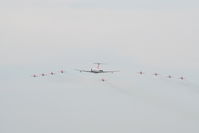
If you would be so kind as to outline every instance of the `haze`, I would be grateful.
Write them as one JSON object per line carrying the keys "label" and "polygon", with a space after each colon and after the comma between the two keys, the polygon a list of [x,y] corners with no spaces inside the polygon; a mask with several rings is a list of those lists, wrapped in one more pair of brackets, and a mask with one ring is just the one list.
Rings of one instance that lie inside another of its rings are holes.
{"label": "haze", "polygon": [[[0,133],[53,133],[55,132],[64,133],[68,132],[73,133],[108,133],[112,132],[117,133],[130,133],[134,132],[139,133],[188,133],[199,133],[199,85],[198,81],[199,69],[198,71],[199,63],[198,45],[199,25],[198,2],[193,0],[189,1],[150,1],[143,0],[139,2],[126,0],[122,1],[116,1],[108,0],[96,1],[84,0],[86,1],[72,0],[67,1],[61,0],[55,1],[51,0],[33,1],[25,1],[21,0],[17,1],[9,0],[11,1],[0,1],[0,97]],[[120,70],[120,73],[100,75],[78,73],[75,69],[90,69],[94,62],[103,62],[107,64],[102,67],[109,70]],[[45,77],[31,78],[32,74],[48,73],[52,71],[56,72],[62,69],[65,70],[65,74]],[[155,78],[151,73],[158,72],[162,76]],[[169,80],[165,77],[170,74],[177,78]],[[141,76],[136,73],[139,71],[144,71],[146,75]],[[176,79],[181,76],[185,76],[186,80],[182,81]],[[101,77],[107,79],[107,82],[100,82]]]}

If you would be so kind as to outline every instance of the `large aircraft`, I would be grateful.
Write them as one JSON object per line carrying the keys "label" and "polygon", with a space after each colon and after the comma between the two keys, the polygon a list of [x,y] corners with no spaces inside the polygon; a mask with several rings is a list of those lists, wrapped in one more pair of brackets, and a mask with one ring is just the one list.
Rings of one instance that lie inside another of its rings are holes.
{"label": "large aircraft", "polygon": [[96,67],[92,68],[89,70],[85,70],[75,69],[80,72],[85,72],[97,74],[102,73],[109,73],[120,72],[118,71],[107,71],[100,68],[100,65],[104,63],[93,63],[97,65]]}

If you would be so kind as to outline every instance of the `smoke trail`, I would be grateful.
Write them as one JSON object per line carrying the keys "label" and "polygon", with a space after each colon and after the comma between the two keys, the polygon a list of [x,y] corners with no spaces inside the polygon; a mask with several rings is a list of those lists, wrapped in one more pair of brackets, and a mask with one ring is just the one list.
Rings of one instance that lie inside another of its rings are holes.
{"label": "smoke trail", "polygon": [[179,84],[187,88],[189,88],[194,91],[198,93],[199,95],[199,85],[189,81],[190,80],[186,80],[186,82],[180,82],[182,83],[176,82]]}
{"label": "smoke trail", "polygon": [[165,82],[170,83],[177,85],[179,85],[185,87],[186,89],[190,89],[195,92],[199,94],[199,85],[188,80],[189,79],[182,80],[170,79],[160,76],[160,78],[159,79]]}
{"label": "smoke trail", "polygon": [[109,81],[106,80],[102,83],[104,83],[115,90],[119,91],[121,93],[131,96],[130,92],[123,89],[121,89],[123,88],[116,85]]}

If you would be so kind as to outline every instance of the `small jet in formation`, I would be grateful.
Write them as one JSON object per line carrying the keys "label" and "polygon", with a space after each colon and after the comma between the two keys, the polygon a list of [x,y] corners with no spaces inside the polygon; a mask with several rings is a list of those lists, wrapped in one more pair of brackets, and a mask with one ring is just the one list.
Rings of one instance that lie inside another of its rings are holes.
{"label": "small jet in formation", "polygon": [[136,73],[139,73],[137,74],[143,75],[145,73],[141,71]]}
{"label": "small jet in formation", "polygon": [[50,71],[50,75],[55,75],[57,73],[51,72]]}
{"label": "small jet in formation", "polygon": [[47,74],[42,73],[41,76],[47,76]]}
{"label": "small jet in formation", "polygon": [[171,79],[172,77],[173,76],[169,75],[166,77]]}
{"label": "small jet in formation", "polygon": [[161,74],[156,73],[152,74],[157,77],[157,76]]}
{"label": "small jet in formation", "polygon": [[104,63],[93,63],[97,65],[96,67],[92,68],[89,70],[85,70],[75,69],[80,72],[85,72],[97,74],[102,73],[109,73],[120,72],[118,71],[107,71],[100,68],[100,65]]}
{"label": "small jet in formation", "polygon": [[183,80],[185,79],[185,78],[183,76],[178,79]]}
{"label": "small jet in formation", "polygon": [[101,81],[103,82],[107,81],[103,78],[101,78]]}
{"label": "small jet in formation", "polygon": [[47,74],[48,73],[43,73],[36,75],[38,74],[34,74],[31,76],[35,78],[38,77],[42,77],[52,75],[52,76],[58,74],[59,73],[64,74],[66,72],[63,70],[58,71],[57,73],[55,72],[51,72]]}
{"label": "small jet in formation", "polygon": [[63,74],[64,72],[64,70],[60,70],[60,73]]}
{"label": "small jet in formation", "polygon": [[36,77],[38,77],[38,75],[34,74],[31,76],[35,78]]}

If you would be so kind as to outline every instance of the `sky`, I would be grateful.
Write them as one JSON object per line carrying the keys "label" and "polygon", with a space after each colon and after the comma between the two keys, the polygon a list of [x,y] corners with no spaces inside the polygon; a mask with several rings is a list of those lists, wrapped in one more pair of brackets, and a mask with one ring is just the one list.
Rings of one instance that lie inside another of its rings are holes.
{"label": "sky", "polygon": [[[181,1],[177,0],[171,1],[148,1],[144,0],[140,1],[135,1],[125,0],[121,1],[103,0],[99,1],[95,0],[87,0],[83,1],[77,0],[55,0],[28,1],[22,0],[16,1],[11,0],[7,1],[0,1],[0,85],[0,133],[23,133],[27,132],[34,133],[40,133],[69,132],[74,133],[113,132],[117,133],[122,132],[130,133],[135,132],[141,133],[150,132],[157,133],[161,132],[165,133],[169,132],[174,133],[178,132],[185,133],[189,132],[198,133],[199,113],[198,99],[199,92],[198,73],[199,62],[198,45],[199,26],[198,1]],[[104,74],[97,75],[86,73],[79,73],[74,69],[90,69],[94,62],[104,62],[103,68],[109,70],[120,70],[120,73],[110,74]],[[32,78],[32,74],[50,73],[51,71],[56,72],[63,69],[65,74],[58,74],[51,76]],[[162,74],[157,77],[151,75],[155,72]],[[138,71],[144,71],[145,75],[137,75]],[[165,78],[170,74],[176,78],[170,79]],[[181,76],[185,76],[184,82],[178,79]],[[105,82],[100,81],[101,78],[106,78]]]}

